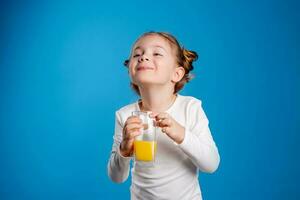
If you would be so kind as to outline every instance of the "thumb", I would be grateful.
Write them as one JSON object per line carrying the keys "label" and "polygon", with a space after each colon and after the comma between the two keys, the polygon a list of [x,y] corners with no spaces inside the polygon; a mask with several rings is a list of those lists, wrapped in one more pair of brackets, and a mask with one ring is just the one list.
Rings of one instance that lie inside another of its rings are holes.
{"label": "thumb", "polygon": [[156,112],[151,112],[149,115],[149,117],[154,118],[160,113]]}

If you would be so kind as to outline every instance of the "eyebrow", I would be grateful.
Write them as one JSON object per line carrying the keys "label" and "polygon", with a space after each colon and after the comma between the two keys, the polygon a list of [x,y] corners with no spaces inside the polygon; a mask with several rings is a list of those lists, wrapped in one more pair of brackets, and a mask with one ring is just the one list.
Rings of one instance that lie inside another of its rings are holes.
{"label": "eyebrow", "polygon": [[[165,51],[167,50],[163,47],[159,45],[153,45],[153,47],[157,47],[163,49]],[[133,50],[142,49],[140,48],[142,47],[138,46]]]}

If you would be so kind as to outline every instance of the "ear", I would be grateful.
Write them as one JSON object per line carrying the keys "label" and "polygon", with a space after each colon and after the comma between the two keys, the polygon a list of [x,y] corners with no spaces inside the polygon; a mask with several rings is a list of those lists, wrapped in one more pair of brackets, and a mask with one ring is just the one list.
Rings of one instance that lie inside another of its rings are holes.
{"label": "ear", "polygon": [[176,67],[173,74],[172,78],[172,82],[176,83],[180,81],[183,77],[185,75],[185,71],[183,67],[179,66],[181,67]]}

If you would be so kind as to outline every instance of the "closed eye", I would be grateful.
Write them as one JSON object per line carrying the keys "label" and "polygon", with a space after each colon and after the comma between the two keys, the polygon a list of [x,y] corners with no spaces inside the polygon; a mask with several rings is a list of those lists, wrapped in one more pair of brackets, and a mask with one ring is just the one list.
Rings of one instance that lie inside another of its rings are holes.
{"label": "closed eye", "polygon": [[137,57],[141,55],[140,54],[137,54],[133,55],[133,57]]}
{"label": "closed eye", "polygon": [[163,55],[159,53],[155,53],[152,55],[157,56],[161,56]]}

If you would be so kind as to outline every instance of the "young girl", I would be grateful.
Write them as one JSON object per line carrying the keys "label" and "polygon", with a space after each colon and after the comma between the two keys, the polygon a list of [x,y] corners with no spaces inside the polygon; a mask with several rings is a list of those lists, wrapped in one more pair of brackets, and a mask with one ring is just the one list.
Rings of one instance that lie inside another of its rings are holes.
{"label": "young girl", "polygon": [[132,49],[130,58],[124,62],[128,68],[131,80],[131,85],[141,98],[138,102],[125,106],[116,112],[114,141],[111,154],[108,165],[108,175],[115,182],[119,183],[123,182],[128,178],[133,152],[133,147],[134,138],[139,135],[142,127],[141,120],[137,117],[132,115],[132,111],[151,111],[151,117],[155,120],[158,132],[156,159],[153,167],[145,167],[141,164],[134,163],[131,172],[132,176],[131,189],[131,199],[154,200],[164,199],[169,200],[197,200],[202,199],[200,187],[198,180],[198,171],[202,172],[213,173],[218,167],[220,159],[218,151],[211,134],[208,124],[208,120],[201,106],[201,101],[193,97],[179,95],[178,92],[191,78],[190,70],[193,70],[192,62],[198,58],[196,52],[190,51],[181,47],[175,37],[167,33],[161,32],[147,32],[137,39]]}

